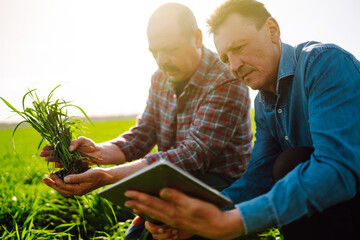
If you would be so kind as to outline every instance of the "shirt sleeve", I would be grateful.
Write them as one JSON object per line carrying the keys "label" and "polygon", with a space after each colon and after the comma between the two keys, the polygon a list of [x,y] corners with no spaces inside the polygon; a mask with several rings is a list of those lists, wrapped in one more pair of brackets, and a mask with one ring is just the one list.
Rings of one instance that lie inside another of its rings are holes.
{"label": "shirt sleeve", "polygon": [[315,150],[311,156],[310,160],[299,165],[282,179],[277,182],[269,192],[248,201],[243,202],[236,205],[242,216],[247,233],[273,226],[283,226],[306,215],[309,215],[315,211],[321,211],[342,201],[348,200],[354,197],[359,188],[360,174],[360,143],[359,139],[360,133],[360,114],[358,110],[360,105],[360,84],[359,63],[350,56],[338,49],[330,48],[310,56],[305,71],[305,86],[308,96],[309,126]]}
{"label": "shirt sleeve", "polygon": [[[149,163],[155,162],[161,159],[167,160],[184,169],[194,175],[198,175],[208,171],[212,163],[234,137],[235,132],[237,131],[236,135],[238,143],[244,147],[244,151],[237,156],[247,159],[250,153],[249,150],[251,146],[252,135],[250,130],[251,128],[251,121],[249,115],[250,102],[247,87],[235,80],[232,80],[218,86],[208,93],[198,104],[196,111],[196,116],[187,132],[186,138],[175,148],[171,150],[148,154],[146,157]],[[233,167],[230,165],[225,167]],[[242,130],[238,131],[239,127]]]}

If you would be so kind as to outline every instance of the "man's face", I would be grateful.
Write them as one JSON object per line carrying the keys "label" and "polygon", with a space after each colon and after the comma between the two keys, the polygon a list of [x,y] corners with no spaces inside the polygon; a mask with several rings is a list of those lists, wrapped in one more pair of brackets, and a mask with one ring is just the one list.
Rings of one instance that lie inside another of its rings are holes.
{"label": "man's face", "polygon": [[149,48],[160,69],[173,81],[181,81],[190,79],[200,62],[201,56],[201,35],[200,37],[200,42],[196,33],[188,39],[181,32],[177,23],[166,22],[166,20],[161,23],[148,25],[148,38]]}
{"label": "man's face", "polygon": [[275,92],[276,86],[276,80],[281,53],[280,32],[276,22],[273,18],[269,18],[264,25],[258,30],[253,22],[235,13],[229,15],[219,27],[214,35],[214,42],[217,49],[220,60],[227,64],[229,68],[236,77],[254,90],[262,90]]}

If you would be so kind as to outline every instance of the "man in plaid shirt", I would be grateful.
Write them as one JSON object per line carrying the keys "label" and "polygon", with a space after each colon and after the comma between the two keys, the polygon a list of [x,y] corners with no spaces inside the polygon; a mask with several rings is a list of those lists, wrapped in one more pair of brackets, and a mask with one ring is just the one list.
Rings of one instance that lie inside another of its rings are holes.
{"label": "man in plaid shirt", "polygon": [[[52,174],[50,179],[44,179],[45,183],[59,192],[68,195],[82,195],[99,187],[113,183],[161,159],[168,161],[182,168],[220,191],[240,177],[246,169],[251,152],[252,139],[251,122],[249,113],[250,105],[249,92],[247,87],[233,76],[224,64],[220,62],[217,55],[202,45],[202,34],[190,9],[180,4],[171,3],[163,5],[156,10],[151,17],[148,24],[148,36],[149,48],[158,64],[159,68],[153,75],[145,112],[139,117],[135,126],[115,139],[105,143],[95,144],[92,140],[82,137],[73,141],[70,150],[77,149],[99,159],[98,164],[123,164],[112,168],[94,168],[82,174],[68,176],[62,181]],[[149,153],[156,144],[159,152]],[[45,149],[41,156],[48,157],[50,153]]]}

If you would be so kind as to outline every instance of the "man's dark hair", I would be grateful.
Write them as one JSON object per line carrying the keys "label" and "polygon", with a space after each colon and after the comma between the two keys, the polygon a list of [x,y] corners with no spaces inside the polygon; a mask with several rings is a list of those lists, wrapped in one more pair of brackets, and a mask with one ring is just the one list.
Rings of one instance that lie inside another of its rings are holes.
{"label": "man's dark hair", "polygon": [[265,5],[254,0],[228,0],[221,5],[217,8],[215,10],[208,19],[207,21],[209,32],[215,34],[218,28],[229,15],[233,13],[237,13],[241,16],[246,18],[254,23],[257,29],[260,29],[271,15],[264,6]]}

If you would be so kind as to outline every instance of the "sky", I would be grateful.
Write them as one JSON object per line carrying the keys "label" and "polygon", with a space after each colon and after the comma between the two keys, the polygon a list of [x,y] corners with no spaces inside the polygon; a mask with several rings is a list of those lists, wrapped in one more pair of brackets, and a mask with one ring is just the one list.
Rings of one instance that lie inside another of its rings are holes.
{"label": "sky", "polygon": [[[91,116],[106,116],[139,114],[144,110],[152,73],[158,68],[148,49],[146,34],[147,21],[154,10],[160,5],[170,1],[160,0],[134,0],[130,1],[116,0],[0,0],[0,95],[20,110],[22,98],[28,89],[36,89],[40,98],[45,98],[56,85],[63,84],[56,91],[53,98],[70,101],[82,108]],[[352,53],[360,60],[360,33],[359,29],[360,17],[360,0],[263,0],[265,6],[280,25],[282,41],[292,45],[311,40],[335,43]],[[215,51],[212,37],[207,33],[206,20],[210,13],[224,0],[179,0],[174,2],[182,3],[192,9],[203,32],[204,45]],[[0,122],[18,122],[20,119],[10,111],[6,105],[0,102]],[[251,91],[252,100],[257,91]],[[73,115],[81,114],[74,109]]]}

